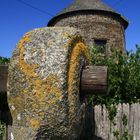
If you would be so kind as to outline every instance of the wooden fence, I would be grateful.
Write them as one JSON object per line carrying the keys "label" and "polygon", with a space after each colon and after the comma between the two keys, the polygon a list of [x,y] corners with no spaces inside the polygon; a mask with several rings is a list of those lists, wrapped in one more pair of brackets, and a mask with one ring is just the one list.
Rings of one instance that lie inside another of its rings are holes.
{"label": "wooden fence", "polygon": [[[115,121],[116,125],[113,125],[108,118],[108,112],[105,106],[95,106],[94,109],[94,113],[95,131],[95,135],[101,139],[99,140],[117,140],[113,133],[115,132],[119,132],[119,137],[121,137],[123,135],[124,131],[128,129],[128,134],[132,135],[133,136],[133,140],[140,140],[140,104],[138,103],[136,104],[131,104],[133,105],[125,104],[119,104],[117,107],[117,116],[115,117]],[[125,114],[128,121],[128,122],[126,126],[123,125],[123,121],[122,120]]]}

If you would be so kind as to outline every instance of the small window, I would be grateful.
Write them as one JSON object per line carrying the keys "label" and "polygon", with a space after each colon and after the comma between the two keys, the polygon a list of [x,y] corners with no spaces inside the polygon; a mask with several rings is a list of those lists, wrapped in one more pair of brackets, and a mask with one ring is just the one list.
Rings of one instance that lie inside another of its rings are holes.
{"label": "small window", "polygon": [[95,46],[99,53],[105,54],[106,52],[106,45],[107,41],[106,40],[102,40],[96,39],[94,41]]}

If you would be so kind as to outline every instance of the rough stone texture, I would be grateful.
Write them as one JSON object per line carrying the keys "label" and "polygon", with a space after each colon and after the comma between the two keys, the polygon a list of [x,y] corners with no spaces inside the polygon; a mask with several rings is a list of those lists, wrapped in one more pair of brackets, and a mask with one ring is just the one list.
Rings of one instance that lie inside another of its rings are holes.
{"label": "rough stone texture", "polygon": [[110,51],[110,47],[112,46],[123,51],[125,51],[125,41],[124,26],[120,20],[120,19],[110,14],[103,13],[97,12],[99,13],[95,12],[91,13],[92,12],[86,12],[82,11],[84,12],[75,12],[74,14],[68,15],[63,17],[63,16],[58,19],[57,20],[56,22],[48,26],[63,26],[63,27],[67,26],[74,27],[81,30],[83,36],[88,44],[89,45],[93,45],[95,39],[103,39],[107,40],[107,49],[106,47],[107,55]]}
{"label": "rough stone texture", "polygon": [[82,130],[84,120],[85,112],[85,103],[80,102],[79,91],[80,72],[86,56],[87,49],[78,31],[73,28],[65,28],[58,27],[54,28],[46,28],[36,29],[28,33],[21,39],[16,48],[11,59],[9,68],[8,83],[8,101],[10,109],[12,116],[13,122],[12,126],[8,126],[8,139],[14,140],[61,140],[65,139],[70,140],[74,140],[78,138]]}

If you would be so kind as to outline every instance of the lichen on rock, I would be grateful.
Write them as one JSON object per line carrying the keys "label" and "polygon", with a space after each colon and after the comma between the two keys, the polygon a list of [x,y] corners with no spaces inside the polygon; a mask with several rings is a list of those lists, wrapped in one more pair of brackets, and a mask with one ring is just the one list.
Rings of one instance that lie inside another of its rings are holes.
{"label": "lichen on rock", "polygon": [[[76,29],[68,27],[57,27],[53,28],[46,28],[36,29],[26,34],[21,40],[14,51],[10,64],[9,68],[8,87],[8,99],[9,105],[13,120],[13,125],[9,127],[9,138],[11,132],[16,140],[17,140],[19,131],[20,131],[20,136],[25,140],[39,139],[43,140],[48,139],[46,140],[61,139],[74,140],[79,137],[82,130],[84,119],[85,108],[85,104],[80,101],[79,97],[79,93],[80,77],[81,69],[86,58],[87,48],[84,42],[79,33]],[[18,118],[20,113],[20,119]]]}

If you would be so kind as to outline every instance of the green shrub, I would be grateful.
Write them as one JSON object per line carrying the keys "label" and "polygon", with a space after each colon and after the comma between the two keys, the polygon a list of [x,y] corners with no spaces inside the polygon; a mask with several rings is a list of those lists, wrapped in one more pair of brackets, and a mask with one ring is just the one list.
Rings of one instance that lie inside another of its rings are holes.
{"label": "green shrub", "polygon": [[[120,103],[128,103],[130,104],[140,102],[140,48],[137,44],[136,48],[136,52],[131,51],[126,54],[122,53],[121,51],[112,49],[110,55],[105,57],[104,55],[100,53],[102,51],[95,49],[98,47],[91,47],[90,60],[91,64],[94,65],[104,65],[108,66],[109,75],[108,80],[108,91],[106,96],[97,96],[93,95],[88,98],[89,104],[96,105],[105,105],[108,110],[109,115],[108,117],[115,127],[116,123],[114,119],[117,114],[117,110],[116,105]],[[122,119],[122,123],[124,127],[124,131],[122,134],[117,130],[113,132],[113,133],[117,140],[131,140],[133,139],[133,135],[129,133],[128,129],[126,128],[127,122],[127,117],[125,114]]]}
{"label": "green shrub", "polygon": [[0,64],[8,64],[10,60],[10,58],[2,57],[0,55]]}
{"label": "green shrub", "polygon": [[127,103],[135,103],[140,101],[140,48],[137,44],[136,48],[136,52],[135,53],[131,51],[130,52],[129,51],[127,55],[118,50],[111,50],[111,53],[109,57],[102,57],[100,53],[93,47],[91,50],[91,57],[90,55],[91,64],[96,65],[104,65],[108,66],[109,75],[108,82],[108,91],[107,96],[103,97],[99,96],[91,96],[89,101],[94,105],[103,104],[107,105],[105,106],[110,106],[110,104]]}
{"label": "green shrub", "polygon": [[0,140],[4,140],[3,139],[5,133],[6,125],[0,121]]}

